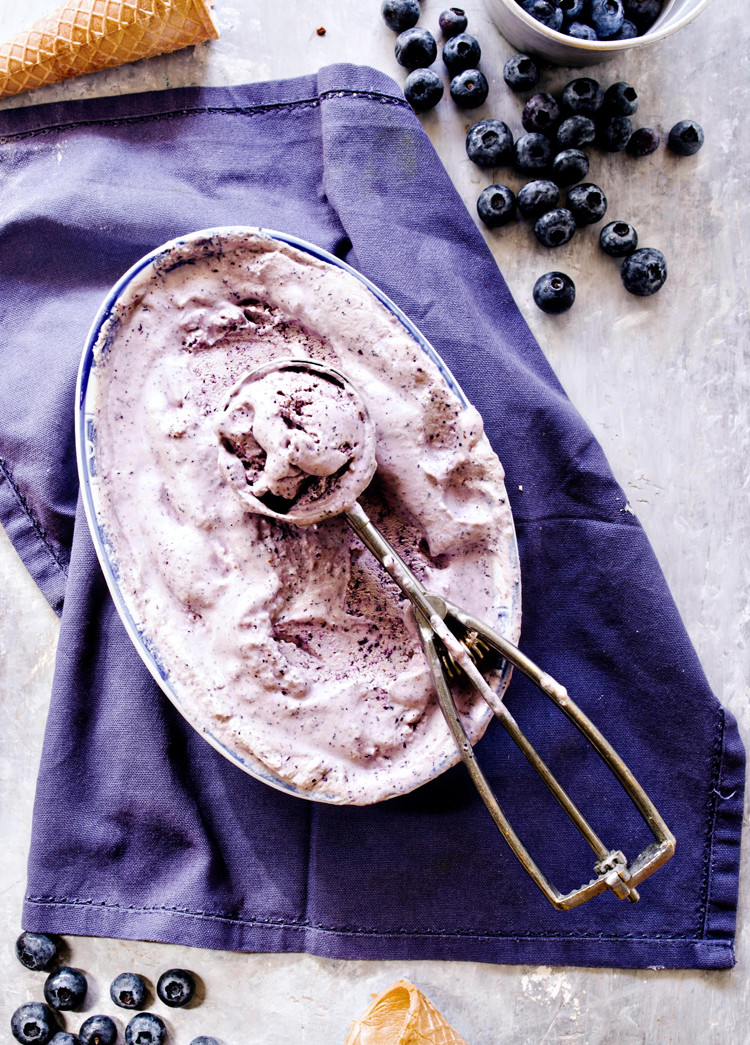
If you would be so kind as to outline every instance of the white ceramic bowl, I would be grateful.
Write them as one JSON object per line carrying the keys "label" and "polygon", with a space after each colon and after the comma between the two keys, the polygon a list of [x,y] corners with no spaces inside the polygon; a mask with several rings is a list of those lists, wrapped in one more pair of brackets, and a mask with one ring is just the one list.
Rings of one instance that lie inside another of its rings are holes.
{"label": "white ceramic bowl", "polygon": [[572,38],[548,28],[525,12],[516,0],[485,0],[488,13],[506,39],[521,52],[538,56],[556,64],[574,67],[592,65],[622,51],[640,47],[656,42],[675,32],[688,23],[709,5],[710,0],[666,0],[662,11],[653,26],[641,36],[625,40],[614,41],[585,41]]}

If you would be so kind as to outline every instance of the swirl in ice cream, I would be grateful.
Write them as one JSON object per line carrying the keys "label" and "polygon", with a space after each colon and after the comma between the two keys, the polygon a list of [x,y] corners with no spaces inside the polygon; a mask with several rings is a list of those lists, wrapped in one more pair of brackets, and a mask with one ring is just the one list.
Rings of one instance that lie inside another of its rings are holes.
{"label": "swirl in ice cream", "polygon": [[[217,464],[217,424],[231,441],[242,429],[232,408],[249,389],[242,379],[259,365],[283,358],[313,360],[341,372],[358,391],[374,426],[377,472],[358,500],[428,589],[447,596],[517,640],[520,612],[515,542],[500,463],[487,441],[478,411],[462,401],[430,354],[355,275],[256,230],[213,230],[172,246],[127,283],[98,339],[90,384],[97,469],[92,494],[122,596],[146,646],[153,651],[182,712],[215,743],[260,776],[315,799],[364,804],[409,791],[456,762],[459,756],[437,705],[410,606],[339,516],[306,526],[247,512]],[[298,390],[291,384],[253,399],[254,446],[227,455],[257,486],[285,499],[303,500],[309,476],[317,473],[308,442],[328,426],[336,398],[317,397],[283,459],[268,465],[268,451],[278,444],[279,422]],[[475,692],[458,688],[457,700],[470,740],[479,739],[492,714]],[[336,470],[353,432],[343,416],[339,440],[325,466]]]}
{"label": "swirl in ice cream", "polygon": [[220,470],[249,510],[306,526],[350,509],[376,471],[374,430],[361,396],[343,376],[310,360],[284,360],[266,364],[243,376],[232,391],[217,423]]}

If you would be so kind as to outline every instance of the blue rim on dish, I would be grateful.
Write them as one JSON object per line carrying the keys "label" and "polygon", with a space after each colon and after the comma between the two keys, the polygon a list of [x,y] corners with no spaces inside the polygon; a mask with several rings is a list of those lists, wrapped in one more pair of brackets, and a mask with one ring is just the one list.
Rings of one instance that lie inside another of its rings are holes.
{"label": "blue rim on dish", "polygon": [[[97,508],[94,490],[97,476],[95,411],[90,407],[96,367],[95,348],[103,338],[106,346],[107,328],[115,325],[117,305],[134,280],[147,269],[179,248],[191,243],[243,234],[279,241],[348,273],[362,283],[387,310],[395,316],[434,364],[464,409],[470,404],[455,378],[435,349],[403,312],[375,285],[344,261],[315,245],[286,233],[250,226],[221,226],[197,231],[168,241],[141,258],[121,277],[106,296],[92,324],[85,343],[77,378],[75,431],[76,453],[84,509],[99,562],[116,608],[126,630],[150,673],[161,689],[187,721],[217,750],[244,771],[265,783],[288,794],[314,801],[340,804],[340,798],[319,793],[311,794],[275,776],[263,762],[227,746],[204,725],[196,721],[183,704],[160,660],[158,648],[139,628],[122,593],[116,558]],[[520,571],[515,535],[513,531],[509,543],[509,571],[514,579],[508,605],[500,609],[497,627],[502,631],[520,620]],[[502,695],[510,679],[511,669],[507,662],[502,669],[496,689]],[[460,759],[457,753],[436,768],[430,779],[443,773]]]}

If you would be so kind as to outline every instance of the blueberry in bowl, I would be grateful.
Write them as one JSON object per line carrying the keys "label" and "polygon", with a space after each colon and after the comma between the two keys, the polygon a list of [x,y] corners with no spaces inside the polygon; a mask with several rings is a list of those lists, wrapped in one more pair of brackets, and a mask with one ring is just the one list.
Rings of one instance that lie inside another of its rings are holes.
{"label": "blueberry in bowl", "polygon": [[526,12],[542,24],[553,30],[558,31],[562,30],[563,20],[563,13],[554,0],[522,0],[521,5]]}
{"label": "blueberry in bowl", "polygon": [[565,31],[568,36],[575,39],[591,41],[597,41],[599,38],[593,27],[585,23],[577,22],[573,22],[567,27]]}
{"label": "blueberry in bowl", "polygon": [[600,39],[605,39],[613,36],[621,27],[625,16],[622,0],[590,0],[588,13],[591,25]]}

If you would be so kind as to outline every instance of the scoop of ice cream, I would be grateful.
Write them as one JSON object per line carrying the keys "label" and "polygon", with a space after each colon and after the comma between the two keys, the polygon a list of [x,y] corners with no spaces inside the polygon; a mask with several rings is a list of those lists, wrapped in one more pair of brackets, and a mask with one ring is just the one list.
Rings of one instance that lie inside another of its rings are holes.
{"label": "scoop of ice cream", "polygon": [[245,374],[235,386],[217,420],[220,470],[249,510],[304,525],[347,511],[368,484],[375,472],[375,443],[373,427],[361,396],[342,374],[311,361],[285,359],[272,362]]}

